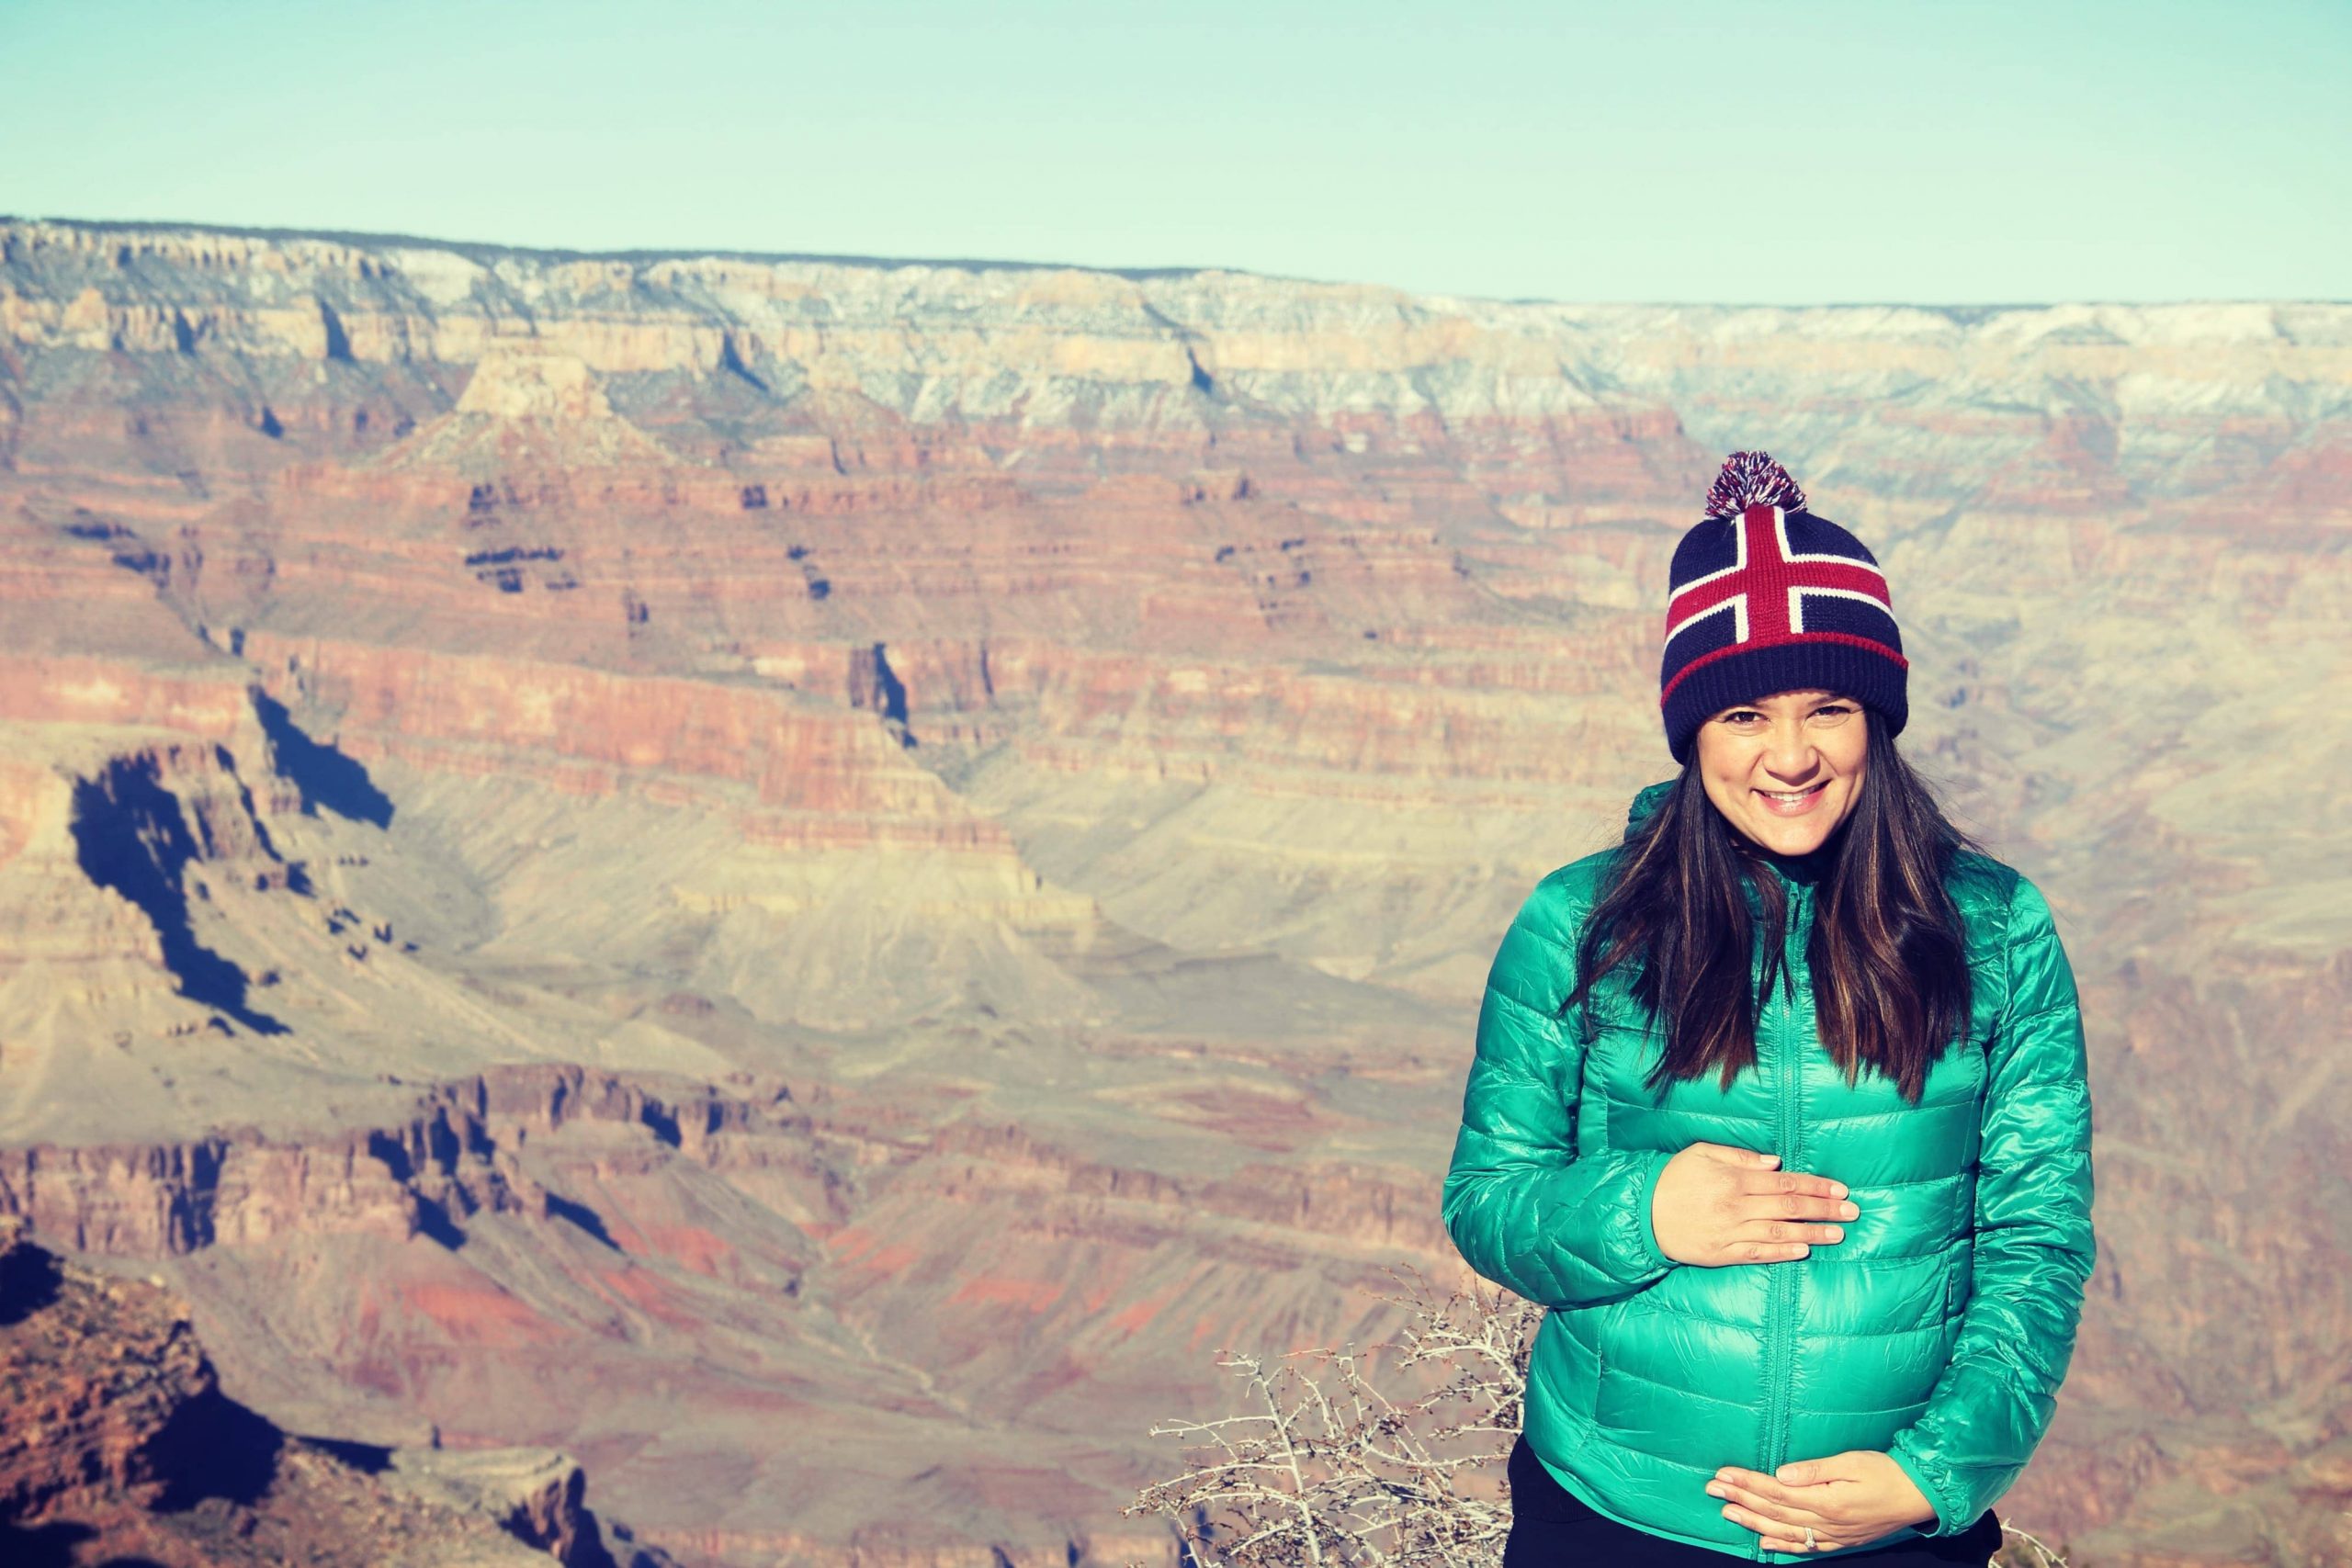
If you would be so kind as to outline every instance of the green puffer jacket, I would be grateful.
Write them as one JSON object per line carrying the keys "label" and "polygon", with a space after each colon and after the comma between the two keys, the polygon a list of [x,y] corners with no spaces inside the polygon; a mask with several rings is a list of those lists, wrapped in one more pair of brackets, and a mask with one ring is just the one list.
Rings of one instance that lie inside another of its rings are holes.
{"label": "green puffer jacket", "polygon": [[[1560,1010],[1574,983],[1574,950],[1613,852],[1602,851],[1544,877],[1518,913],[1491,966],[1442,1213],[1452,1238],[1477,1273],[1548,1309],[1533,1348],[1525,1407],[1525,1438],[1562,1484],[1595,1509],[1645,1532],[1755,1561],[1793,1563],[1842,1554],[1771,1552],[1703,1489],[1722,1464],[1770,1473],[1781,1464],[1858,1449],[1887,1451],[1934,1505],[1938,1518],[1864,1545],[1964,1531],[2018,1476],[2045,1430],[2072,1353],[2085,1286],[2093,1266],[2091,1115],[2075,983],[2042,895],[2016,871],[1985,857],[1962,855],[1948,884],[1966,926],[1974,997],[1967,1047],[1938,1057],[1916,1107],[1872,1069],[1849,1088],[1817,1037],[1805,949],[1815,889],[1772,866],[1791,898],[1785,960],[1796,999],[1776,984],[1758,1018],[1758,1061],[1724,1092],[1715,1076],[1674,1082],[1655,1103],[1641,1080],[1662,1049],[1617,970],[1594,989],[1591,1044]],[[1654,1183],[1672,1153],[1703,1141],[1779,1153],[1781,1168],[1844,1181],[1860,1216],[1804,1259],[1719,1267],[1682,1266],[1659,1252],[1649,1217]],[[1628,832],[1673,788],[1670,780],[1640,792]]]}

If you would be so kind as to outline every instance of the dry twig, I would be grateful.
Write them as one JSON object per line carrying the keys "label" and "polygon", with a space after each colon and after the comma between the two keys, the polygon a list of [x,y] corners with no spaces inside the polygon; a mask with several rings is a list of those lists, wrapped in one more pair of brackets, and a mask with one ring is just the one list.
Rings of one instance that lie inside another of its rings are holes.
{"label": "dry twig", "polygon": [[[1191,1568],[1497,1568],[1510,1524],[1506,1488],[1478,1473],[1504,1461],[1520,1431],[1529,1355],[1544,1310],[1480,1280],[1443,1294],[1419,1270],[1406,1266],[1387,1271],[1398,1288],[1375,1293],[1408,1314],[1396,1337],[1365,1349],[1314,1349],[1273,1359],[1227,1349],[1216,1361],[1242,1383],[1241,1413],[1204,1421],[1171,1420],[1153,1426],[1150,1435],[1187,1440],[1183,1472],[1144,1488],[1122,1515],[1162,1514],[1170,1518]],[[2026,1530],[2005,1527],[2003,1568],[2067,1568],[2064,1556]],[[1369,1372],[1377,1364],[1389,1391],[1375,1386]]]}
{"label": "dry twig", "polygon": [[[1227,1350],[1217,1360],[1243,1384],[1243,1413],[1212,1420],[1162,1422],[1151,1433],[1188,1440],[1186,1471],[1144,1489],[1125,1514],[1167,1514],[1195,1562],[1218,1568],[1494,1568],[1510,1522],[1499,1486],[1470,1478],[1504,1459],[1519,1430],[1528,1358],[1542,1309],[1479,1281],[1442,1295],[1426,1277],[1408,1267],[1388,1271],[1399,1289],[1380,1294],[1409,1314],[1396,1337],[1366,1349],[1316,1349],[1275,1359]],[[1391,1388],[1375,1387],[1367,1370],[1377,1361]]]}

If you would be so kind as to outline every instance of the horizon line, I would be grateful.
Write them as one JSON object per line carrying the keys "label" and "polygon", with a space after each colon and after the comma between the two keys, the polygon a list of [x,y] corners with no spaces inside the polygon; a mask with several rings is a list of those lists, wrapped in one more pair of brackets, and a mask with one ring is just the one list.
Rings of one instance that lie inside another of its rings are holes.
{"label": "horizon line", "polygon": [[1768,300],[1690,299],[1573,299],[1542,297],[1502,297],[1414,289],[1355,279],[1314,277],[1222,265],[1187,265],[1122,266],[1071,262],[973,257],[933,257],[684,247],[593,250],[444,238],[371,231],[231,224],[187,220],[88,218],[0,213],[0,223],[40,223],[92,231],[190,231],[273,241],[310,240],[363,247],[393,246],[443,250],[480,263],[486,257],[641,263],[708,259],[761,263],[806,263],[882,269],[916,266],[973,271],[1070,271],[1111,276],[1138,281],[1224,273],[1280,282],[1387,289],[1416,299],[1458,300],[1511,306],[1811,310],[1910,309],[1946,314],[2051,310],[2068,305],[2138,308],[2209,305],[2348,305],[2352,299],[2301,297],[2187,297],[2146,300],[2084,299],[1938,302],[1899,299],[1792,303]]}

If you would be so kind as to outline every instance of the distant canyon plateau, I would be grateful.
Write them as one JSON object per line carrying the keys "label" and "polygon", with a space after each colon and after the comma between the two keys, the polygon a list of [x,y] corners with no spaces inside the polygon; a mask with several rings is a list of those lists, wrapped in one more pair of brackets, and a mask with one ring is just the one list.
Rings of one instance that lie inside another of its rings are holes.
{"label": "distant canyon plateau", "polygon": [[1118,1508],[1178,1461],[1152,1422],[1226,1408],[1220,1348],[1273,1353],[1387,1334],[1386,1269],[1461,1274],[1436,1213],[1484,973],[1515,907],[1544,873],[1613,840],[1634,790],[1672,773],[1656,713],[1666,561],[1725,453],[1767,448],[1887,566],[1913,668],[1906,748],[1960,821],[2049,894],[2083,988],[2097,1111],[2098,1269],[2052,1434],[2001,1511],[2097,1568],[2352,1562],[2352,306],[2290,303],[1807,309],[1498,303],[1228,273],[696,255],[575,256],[422,241],[0,219],[0,1212],[76,1269],[68,1303],[105,1333],[107,1277],[147,1344],[182,1310],[223,1394],[275,1430],[391,1455],[559,1450],[649,1563],[1046,1568],[1173,1563],[1170,1532]]}

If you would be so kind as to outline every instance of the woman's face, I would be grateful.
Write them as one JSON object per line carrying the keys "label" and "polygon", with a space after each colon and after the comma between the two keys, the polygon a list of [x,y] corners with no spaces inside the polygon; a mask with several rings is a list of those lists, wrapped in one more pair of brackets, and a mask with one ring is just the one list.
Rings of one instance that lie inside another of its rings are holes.
{"label": "woman's face", "polygon": [[1756,844],[1781,856],[1797,856],[1817,849],[1850,812],[1865,778],[1869,713],[1860,703],[1832,692],[1815,689],[1785,692],[1719,711],[1700,726],[1695,754],[1706,794],[1732,826]]}

